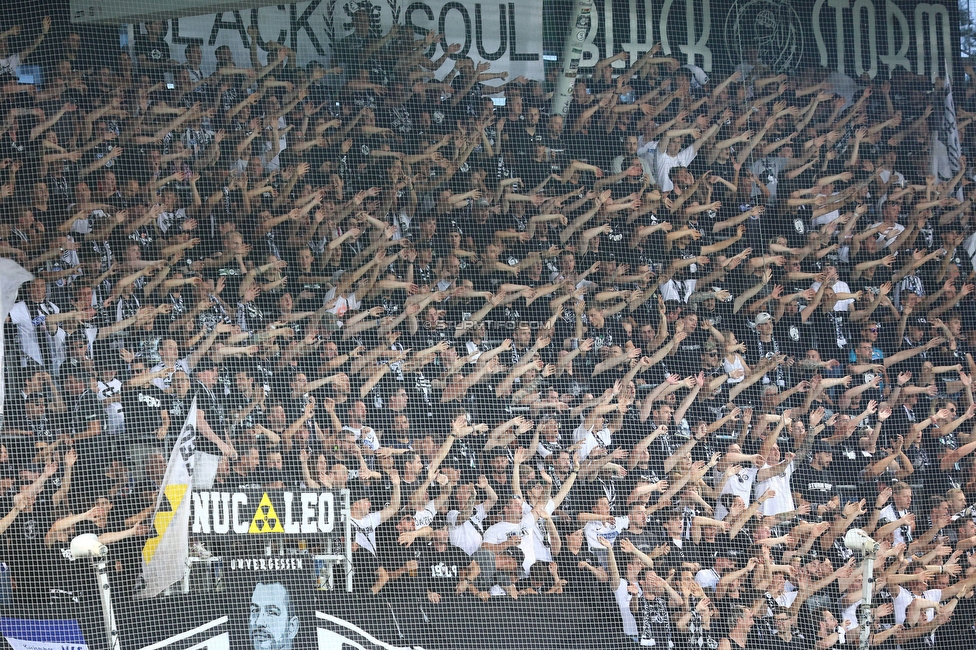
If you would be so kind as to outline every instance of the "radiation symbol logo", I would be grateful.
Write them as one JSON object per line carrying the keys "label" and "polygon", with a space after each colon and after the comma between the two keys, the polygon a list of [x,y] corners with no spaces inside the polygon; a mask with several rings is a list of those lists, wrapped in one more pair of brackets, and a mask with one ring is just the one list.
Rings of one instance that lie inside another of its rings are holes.
{"label": "radiation symbol logo", "polygon": [[267,494],[268,493],[264,493],[252,520],[248,532],[250,534],[277,533],[284,533],[284,529],[272,503]]}

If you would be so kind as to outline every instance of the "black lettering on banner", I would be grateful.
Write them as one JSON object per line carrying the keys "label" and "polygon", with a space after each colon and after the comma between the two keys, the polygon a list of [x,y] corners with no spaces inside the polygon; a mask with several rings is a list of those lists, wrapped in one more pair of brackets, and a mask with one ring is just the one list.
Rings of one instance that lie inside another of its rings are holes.
{"label": "black lettering on banner", "polygon": [[171,21],[171,42],[175,45],[187,45],[192,44],[203,45],[205,39],[192,37],[181,37],[179,34],[179,18],[173,18]]}
{"label": "black lettering on banner", "polygon": [[[404,23],[406,28],[414,33],[416,37],[424,37],[430,28],[418,25],[413,22],[413,13],[418,10],[423,11],[428,21],[433,24],[435,17],[431,8],[426,4],[422,2],[413,2],[407,8],[404,13]],[[433,60],[437,45],[433,43],[424,54]],[[461,54],[453,54],[449,57],[453,60],[461,59]]]}
{"label": "black lettering on banner", "polygon": [[537,53],[517,53],[516,23],[516,18],[515,3],[509,3],[509,36],[510,48],[509,61],[538,61],[540,55]]}
{"label": "black lettering on banner", "polygon": [[503,56],[507,48],[506,9],[504,4],[498,4],[499,16],[499,45],[497,50],[492,53],[485,51],[484,42],[482,11],[482,3],[475,4],[475,17],[476,45],[480,57],[489,61],[496,61]]}
{"label": "black lettering on banner", "polygon": [[246,50],[249,46],[249,39],[240,11],[233,11],[234,22],[223,21],[224,12],[215,14],[210,36],[208,42],[208,46],[214,46],[218,35],[218,32],[225,29],[235,31],[239,34],[242,44]]}
{"label": "black lettering on banner", "polygon": [[457,57],[468,56],[472,41],[471,19],[464,5],[458,2],[448,2],[442,7],[438,21],[438,33],[445,33],[445,27],[446,17],[449,12],[456,9],[461,14],[464,24],[465,41]]}
{"label": "black lettering on banner", "polygon": [[[265,51],[268,51],[267,44],[270,41],[266,41],[261,37],[259,25],[259,13],[260,9],[255,8],[250,11],[250,26],[256,29],[258,47]],[[287,30],[279,30],[278,37],[274,41],[281,45],[285,45],[288,35]],[[287,7],[284,5],[277,5],[277,11],[286,11]]]}
{"label": "black lettering on banner", "polygon": [[293,4],[290,5],[290,20],[291,50],[298,51],[298,32],[303,30],[319,56],[325,56],[325,51],[308,22],[311,15],[320,5],[321,0],[312,0],[300,16],[296,18],[297,10],[297,5]]}

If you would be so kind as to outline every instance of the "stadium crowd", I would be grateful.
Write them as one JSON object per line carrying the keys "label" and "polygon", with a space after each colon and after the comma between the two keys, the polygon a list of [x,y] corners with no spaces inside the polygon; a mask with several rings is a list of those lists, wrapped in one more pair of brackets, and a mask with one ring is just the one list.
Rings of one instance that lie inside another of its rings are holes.
{"label": "stadium crowd", "polygon": [[[194,398],[198,408],[195,489],[351,489],[356,591],[432,608],[576,594],[636,645],[670,648],[838,648],[858,642],[863,569],[842,539],[849,528],[862,528],[879,542],[870,645],[881,648],[965,647],[974,633],[976,446],[974,271],[965,242],[976,230],[968,162],[946,143],[943,85],[899,69],[890,79],[855,79],[817,67],[779,75],[747,51],[744,64],[708,75],[653,50],[635,61],[622,54],[597,62],[591,78],[577,80],[567,115],[548,114],[553,80],[525,80],[457,55],[461,46],[399,28],[381,34],[361,11],[329,63],[297,67],[294,52],[271,41],[266,64],[252,32],[250,62],[219,48],[216,70],[203,72],[199,45],[170,52],[166,23],[147,24],[133,51],[97,53],[77,32],[49,39],[50,20],[0,34],[0,253],[32,272],[5,324],[6,386],[0,466],[2,558],[11,568],[14,602],[60,613],[95,603],[94,583],[66,550],[73,535],[92,531],[113,548],[116,592],[132,593],[169,453]],[[955,101],[963,151],[970,145],[976,86],[956,83]],[[45,67],[43,86],[19,83],[16,70],[29,62]]]}

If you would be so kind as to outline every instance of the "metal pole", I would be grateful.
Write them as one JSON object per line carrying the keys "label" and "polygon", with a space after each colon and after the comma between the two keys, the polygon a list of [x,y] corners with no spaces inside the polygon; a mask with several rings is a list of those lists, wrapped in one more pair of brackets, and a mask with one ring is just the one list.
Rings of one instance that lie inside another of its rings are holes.
{"label": "metal pole", "polygon": [[859,621],[860,625],[859,640],[859,650],[869,650],[869,640],[873,621],[871,605],[874,581],[873,576],[874,565],[876,557],[874,553],[865,554],[864,561],[864,566],[862,574],[862,600],[859,609]]}
{"label": "metal pole", "polygon": [[104,625],[108,650],[121,650],[121,644],[119,638],[111,597],[111,590],[107,574],[107,563],[106,559],[102,558],[97,560],[93,560],[97,576],[99,594],[102,602],[103,618]]}
{"label": "metal pole", "polygon": [[595,22],[596,16],[593,5],[593,0],[575,0],[561,58],[561,69],[555,85],[551,106],[551,115],[565,115],[569,107],[573,89],[582,55],[583,44],[590,30],[596,28]]}

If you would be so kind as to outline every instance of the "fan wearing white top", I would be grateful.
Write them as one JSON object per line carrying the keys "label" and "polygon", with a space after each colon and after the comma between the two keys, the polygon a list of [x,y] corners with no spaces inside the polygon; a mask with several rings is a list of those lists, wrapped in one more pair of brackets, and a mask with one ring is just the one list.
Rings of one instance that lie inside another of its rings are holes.
{"label": "fan wearing white top", "polygon": [[561,489],[554,498],[550,498],[553,482],[551,477],[544,471],[538,472],[540,478],[533,479],[526,485],[527,495],[523,497],[520,473],[521,466],[531,458],[529,451],[520,447],[514,452],[514,460],[512,484],[513,495],[522,501],[522,511],[524,518],[534,514],[535,524],[529,529],[536,561],[553,562],[553,554],[558,554],[558,534],[552,535],[550,530],[551,549],[545,543],[546,537],[540,525],[539,519],[545,519],[547,528],[552,524],[551,515],[559,508],[571,489],[578,475],[579,461],[575,459],[574,470],[563,483]]}
{"label": "fan wearing white top", "polygon": [[[744,352],[746,348],[745,344],[739,342],[734,333],[730,331],[726,331],[723,335],[724,343],[724,354],[722,362],[724,372],[728,377],[727,383],[734,384],[744,381],[747,376],[752,374],[752,370],[741,355],[740,352]],[[757,315],[757,324],[760,318]]]}
{"label": "fan wearing white top", "polygon": [[478,493],[473,483],[460,484],[455,492],[455,497],[458,509],[450,510],[447,514],[449,542],[471,556],[481,548],[485,527],[484,522],[499,498],[484,474],[478,478],[477,487],[486,493],[483,503],[477,504]]}
{"label": "fan wearing white top", "polygon": [[[790,479],[794,470],[794,453],[788,453],[781,458],[779,446],[774,443],[764,455],[766,462],[756,475],[754,490],[757,497],[770,490],[775,496],[763,502],[760,506],[760,511],[763,516],[772,516],[792,511],[795,507],[790,485]],[[778,436],[770,435],[769,439],[776,440]]]}
{"label": "fan wearing white top", "polygon": [[[662,192],[670,192],[674,187],[670,177],[671,170],[675,167],[688,167],[694,160],[701,146],[715,135],[723,123],[732,117],[732,112],[727,108],[711,126],[707,126],[707,130],[701,132],[705,125],[698,123],[689,128],[681,129],[671,129],[663,135],[655,151],[655,162],[657,181]],[[690,135],[698,138],[689,146],[683,149],[684,137]]]}
{"label": "fan wearing white top", "polygon": [[379,511],[371,512],[371,502],[369,496],[363,496],[350,504],[350,520],[356,532],[353,547],[354,554],[364,549],[375,557],[377,553],[376,538],[375,532],[377,527],[388,520],[397,513],[400,507],[400,478],[398,472],[394,469],[388,469],[387,473],[393,486],[389,505]]}

